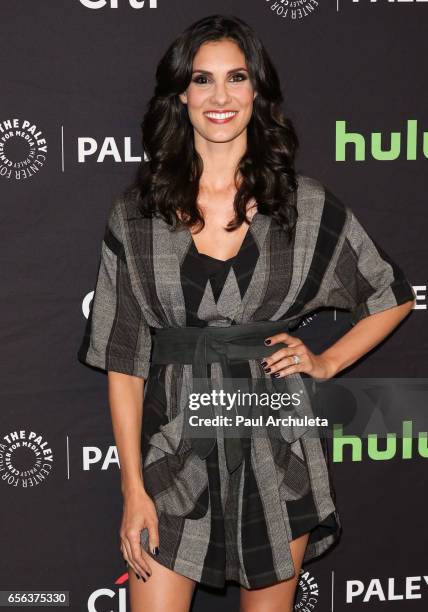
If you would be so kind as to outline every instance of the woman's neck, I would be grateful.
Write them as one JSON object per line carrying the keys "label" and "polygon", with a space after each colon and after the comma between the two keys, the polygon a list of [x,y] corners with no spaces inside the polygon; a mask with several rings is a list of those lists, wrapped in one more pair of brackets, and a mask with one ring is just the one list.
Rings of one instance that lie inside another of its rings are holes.
{"label": "woman's neck", "polygon": [[199,184],[200,194],[207,196],[223,193],[228,193],[233,195],[236,191],[236,187],[234,177],[236,169],[240,161],[246,150],[246,132],[244,131],[240,136],[229,142],[215,143],[206,140],[195,133],[195,147],[203,161],[203,172]]}

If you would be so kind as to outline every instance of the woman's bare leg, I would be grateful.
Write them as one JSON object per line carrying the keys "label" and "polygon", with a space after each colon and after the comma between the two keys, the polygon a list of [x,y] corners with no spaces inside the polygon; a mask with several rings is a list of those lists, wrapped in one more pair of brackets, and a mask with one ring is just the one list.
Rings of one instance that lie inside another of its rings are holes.
{"label": "woman's bare leg", "polygon": [[131,612],[187,612],[189,611],[194,589],[197,583],[196,581],[181,575],[160,564],[142,548],[142,554],[145,558],[150,566],[152,573],[145,582],[143,578],[137,579],[134,570],[129,566],[129,585]]}
{"label": "woman's bare leg", "polygon": [[291,553],[296,570],[295,575],[291,578],[280,582],[272,586],[253,589],[249,590],[241,586],[240,593],[240,612],[292,612],[296,590],[303,558],[309,537],[309,533],[307,533],[290,542]]}

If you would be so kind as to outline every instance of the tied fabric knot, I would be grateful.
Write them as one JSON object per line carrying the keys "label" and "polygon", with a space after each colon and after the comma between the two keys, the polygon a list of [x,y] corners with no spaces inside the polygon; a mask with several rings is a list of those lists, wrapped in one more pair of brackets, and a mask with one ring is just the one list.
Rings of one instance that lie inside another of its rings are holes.
{"label": "tied fabric knot", "polygon": [[[271,355],[281,347],[281,343],[269,346],[264,344],[264,339],[270,335],[289,330],[289,321],[259,321],[226,326],[152,328],[153,348],[150,362],[158,364],[187,364],[192,365],[193,393],[208,394],[197,408],[199,416],[204,419],[214,419],[214,403],[210,388],[213,378],[207,371],[208,363],[219,363],[222,375],[224,391],[233,394],[236,390],[236,379],[231,374],[230,362],[235,361],[247,361],[251,359],[259,359]],[[189,420],[191,399],[190,394],[180,419],[181,426],[180,437],[187,439],[188,444],[201,459],[207,459],[217,442],[217,427],[201,420],[204,428],[201,435]],[[233,472],[242,464],[244,454],[241,435],[236,421],[232,418],[231,425],[223,424],[225,457],[228,471]],[[298,393],[304,386],[302,377],[297,375],[296,380],[274,379],[263,378],[258,384],[260,388],[266,387],[266,392],[279,391],[288,391],[292,388]],[[286,442],[291,443],[311,428],[306,424],[294,426],[281,425],[280,435]],[[303,398],[303,404],[296,408],[282,408],[280,412],[302,414],[310,413],[310,402],[306,405],[307,398]],[[305,338],[312,336],[311,325],[295,330],[294,335]]]}
{"label": "tied fabric knot", "polygon": [[[209,395],[211,391],[207,375],[208,355],[208,350],[215,353],[221,366],[223,378],[223,388],[226,393],[233,393],[235,390],[229,365],[229,354],[232,343],[225,340],[221,341],[213,337],[210,333],[210,328],[206,327],[200,335],[196,343],[192,365],[193,375],[194,392],[201,394],[205,393]],[[242,440],[238,437],[236,425],[232,419],[232,425],[227,426],[232,435],[223,436],[227,469],[231,473],[241,465],[243,458]],[[192,448],[201,459],[206,459],[212,451],[217,441],[216,426],[205,422],[204,427],[206,431],[203,437],[190,436]],[[204,419],[211,419],[215,416],[212,402],[202,402],[198,412],[200,417]],[[186,413],[189,414],[189,402],[186,407]]]}

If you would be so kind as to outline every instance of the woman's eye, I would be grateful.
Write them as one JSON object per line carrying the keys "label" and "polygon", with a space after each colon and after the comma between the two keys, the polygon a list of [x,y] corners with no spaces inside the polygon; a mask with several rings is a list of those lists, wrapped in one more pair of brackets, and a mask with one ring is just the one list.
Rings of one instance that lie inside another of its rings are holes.
{"label": "woman's eye", "polygon": [[237,73],[232,76],[234,77],[239,77],[239,81],[246,80],[246,78],[247,78],[245,74],[241,73]]}
{"label": "woman's eye", "polygon": [[199,75],[194,78],[193,81],[194,82],[198,84],[205,84],[205,82],[202,82],[201,79],[203,79],[207,80],[207,77],[203,75]]}
{"label": "woman's eye", "polygon": [[[204,84],[208,83],[209,80],[207,76],[203,75],[198,75],[192,79],[192,83],[193,82],[197,84]],[[231,78],[236,82],[240,82],[247,79],[246,75],[242,73],[235,73]],[[234,79],[238,79],[237,81]]]}

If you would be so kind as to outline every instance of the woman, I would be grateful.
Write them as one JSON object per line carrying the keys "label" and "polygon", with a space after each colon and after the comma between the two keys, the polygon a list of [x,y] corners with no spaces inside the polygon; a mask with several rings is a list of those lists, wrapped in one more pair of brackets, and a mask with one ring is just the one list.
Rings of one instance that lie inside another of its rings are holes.
{"label": "woman", "polygon": [[[416,295],[400,269],[372,240],[351,211],[317,180],[298,174],[293,168],[297,139],[291,123],[281,112],[282,97],[277,73],[257,36],[241,19],[215,15],[193,24],[171,45],[157,68],[157,85],[142,124],[143,145],[150,161],[141,164],[135,183],[112,206],[106,228],[92,309],[78,359],[108,372],[109,397],[114,433],[120,459],[124,510],[120,533],[122,554],[133,571],[129,575],[132,610],[188,611],[196,582],[221,588],[228,579],[241,584],[241,610],[291,610],[301,564],[325,552],[339,537],[341,528],[323,446],[307,426],[290,427],[273,436],[228,436],[225,427],[209,427],[207,435],[183,435],[190,390],[215,388],[245,380],[262,381],[262,389],[302,386],[303,379],[326,380],[352,364],[387,336],[412,309]],[[327,349],[316,355],[303,340],[298,325],[304,315],[325,306],[350,310],[352,328]],[[221,414],[212,402],[199,411],[204,417]],[[309,392],[297,414],[310,414]]]}

